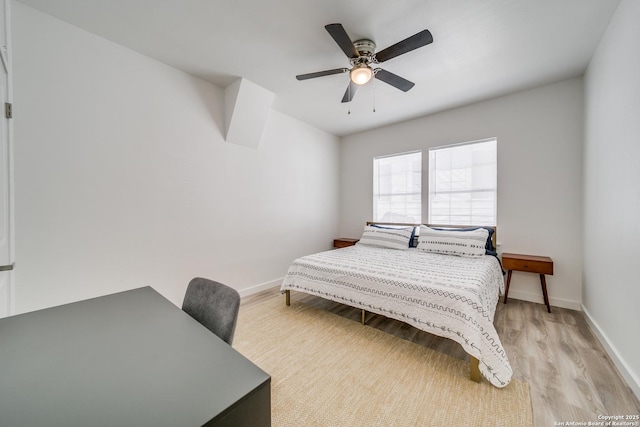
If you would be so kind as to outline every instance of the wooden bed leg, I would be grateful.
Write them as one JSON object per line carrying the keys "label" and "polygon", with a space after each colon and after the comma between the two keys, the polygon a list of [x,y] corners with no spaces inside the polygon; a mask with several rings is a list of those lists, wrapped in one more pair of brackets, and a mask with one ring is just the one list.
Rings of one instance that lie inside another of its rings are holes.
{"label": "wooden bed leg", "polygon": [[290,306],[290,290],[285,290],[285,300],[286,306]]}
{"label": "wooden bed leg", "polygon": [[363,308],[361,311],[361,324],[364,325],[365,325],[365,311]]}
{"label": "wooden bed leg", "polygon": [[479,368],[479,361],[476,357],[470,356],[470,379],[475,382],[480,382],[481,378],[481,376]]}

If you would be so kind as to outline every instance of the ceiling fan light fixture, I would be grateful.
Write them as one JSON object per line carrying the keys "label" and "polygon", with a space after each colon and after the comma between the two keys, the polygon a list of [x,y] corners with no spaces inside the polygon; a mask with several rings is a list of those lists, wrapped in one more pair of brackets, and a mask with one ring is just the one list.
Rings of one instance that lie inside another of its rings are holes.
{"label": "ceiling fan light fixture", "polygon": [[368,65],[364,64],[358,64],[351,69],[350,74],[350,78],[352,82],[359,85],[363,85],[370,81],[373,75],[373,71]]}

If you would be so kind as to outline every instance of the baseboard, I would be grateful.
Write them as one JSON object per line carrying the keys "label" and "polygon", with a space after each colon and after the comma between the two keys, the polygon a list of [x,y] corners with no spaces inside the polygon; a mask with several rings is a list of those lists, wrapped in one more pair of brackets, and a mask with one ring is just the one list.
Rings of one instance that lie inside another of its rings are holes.
{"label": "baseboard", "polygon": [[600,342],[618,370],[621,375],[637,398],[640,399],[640,380],[628,367],[624,360],[620,356],[614,345],[609,340],[606,335],[591,316],[586,308],[582,305],[582,311],[584,312],[587,323],[594,334]]}
{"label": "baseboard", "polygon": [[[510,289],[509,294],[509,299],[516,299],[531,302],[537,303],[544,304],[543,298],[541,293],[534,294]],[[552,306],[580,311],[582,310],[582,306],[580,302],[556,298],[550,297],[549,300],[551,306]]]}
{"label": "baseboard", "polygon": [[241,297],[244,298],[254,294],[280,286],[284,278],[280,278],[275,280],[274,280],[253,286],[238,291]]}
{"label": "baseboard", "polygon": [[[242,298],[267,290],[280,286],[284,278],[279,278],[274,280],[243,289],[238,291]],[[509,297],[510,298],[531,302],[543,304],[543,301],[541,295],[518,291],[514,290],[510,290]],[[550,302],[551,306],[565,308],[575,310],[582,311],[583,307],[579,302],[550,297]],[[501,295],[501,300],[504,298]]]}

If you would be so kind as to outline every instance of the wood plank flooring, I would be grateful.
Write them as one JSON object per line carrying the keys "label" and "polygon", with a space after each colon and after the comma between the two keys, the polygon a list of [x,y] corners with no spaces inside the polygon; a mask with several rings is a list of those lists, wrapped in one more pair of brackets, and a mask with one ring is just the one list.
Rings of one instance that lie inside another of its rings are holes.
{"label": "wood plank flooring", "polygon": [[[554,426],[569,422],[598,422],[598,415],[640,415],[640,403],[620,375],[600,343],[590,330],[582,312],[552,307],[552,313],[547,313],[545,305],[510,299],[508,304],[498,303],[494,322],[513,369],[514,377],[530,385],[534,422],[535,427]],[[468,356],[459,344],[453,341],[426,333],[404,323],[367,312],[366,324],[394,335],[462,360],[468,360]],[[302,293],[292,292],[291,298],[319,307],[355,321],[360,322],[360,310]],[[242,305],[256,304],[270,298],[281,298],[284,305],[284,296],[275,288],[244,298]]]}

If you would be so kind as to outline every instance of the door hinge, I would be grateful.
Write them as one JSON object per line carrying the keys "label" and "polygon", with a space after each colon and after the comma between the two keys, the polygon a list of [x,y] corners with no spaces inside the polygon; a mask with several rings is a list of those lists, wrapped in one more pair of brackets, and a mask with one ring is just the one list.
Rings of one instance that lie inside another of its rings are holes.
{"label": "door hinge", "polygon": [[9,119],[12,118],[13,118],[12,107],[12,103],[5,103],[5,117]]}
{"label": "door hinge", "polygon": [[14,269],[15,265],[15,263],[11,263],[13,264],[5,265],[0,266],[0,271],[10,271]]}

